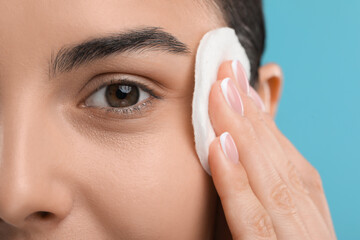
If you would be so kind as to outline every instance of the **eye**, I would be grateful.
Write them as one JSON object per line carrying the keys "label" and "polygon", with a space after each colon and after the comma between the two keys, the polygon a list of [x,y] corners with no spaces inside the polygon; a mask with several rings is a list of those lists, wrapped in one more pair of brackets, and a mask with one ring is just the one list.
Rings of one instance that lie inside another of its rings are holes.
{"label": "eye", "polygon": [[111,84],[103,87],[98,90],[85,100],[85,105],[93,107],[103,107],[124,108],[128,108],[150,97],[149,93],[139,87],[138,84],[132,83],[121,83]]}

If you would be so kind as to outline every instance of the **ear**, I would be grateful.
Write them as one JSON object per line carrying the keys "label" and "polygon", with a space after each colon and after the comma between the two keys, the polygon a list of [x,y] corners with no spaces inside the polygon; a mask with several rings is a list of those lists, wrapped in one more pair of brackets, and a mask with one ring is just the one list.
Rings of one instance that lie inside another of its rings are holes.
{"label": "ear", "polygon": [[270,63],[260,67],[258,71],[259,71],[259,80],[257,90],[258,93],[262,99],[265,105],[266,111],[274,118],[276,114],[277,110],[278,104],[280,100],[283,84],[283,74],[280,66],[274,63]]}

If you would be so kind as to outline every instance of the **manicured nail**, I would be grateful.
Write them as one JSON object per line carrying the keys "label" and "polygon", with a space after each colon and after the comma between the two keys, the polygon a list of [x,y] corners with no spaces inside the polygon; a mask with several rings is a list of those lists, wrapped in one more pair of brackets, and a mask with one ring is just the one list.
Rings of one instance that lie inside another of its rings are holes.
{"label": "manicured nail", "polygon": [[244,69],[241,64],[238,60],[233,60],[232,63],[232,69],[235,76],[238,84],[242,90],[243,91],[244,91],[248,96],[250,92],[250,88],[248,80]]}
{"label": "manicured nail", "polygon": [[250,95],[254,100],[258,107],[263,111],[265,111],[265,106],[261,98],[255,90],[251,87],[250,90]]}
{"label": "manicured nail", "polygon": [[225,78],[221,83],[221,88],[224,96],[227,102],[235,111],[243,116],[244,114],[244,110],[242,101],[239,93],[236,86],[230,78]]}
{"label": "manicured nail", "polygon": [[227,132],[225,132],[221,134],[220,139],[221,146],[224,153],[227,158],[228,159],[233,162],[235,163],[239,163],[239,158],[237,148],[233,139],[229,133]]}

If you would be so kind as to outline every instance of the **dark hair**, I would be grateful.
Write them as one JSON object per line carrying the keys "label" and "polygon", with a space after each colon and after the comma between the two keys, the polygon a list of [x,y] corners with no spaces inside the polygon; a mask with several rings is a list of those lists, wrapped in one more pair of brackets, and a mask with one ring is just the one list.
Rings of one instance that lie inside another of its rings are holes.
{"label": "dark hair", "polygon": [[251,75],[250,84],[257,89],[258,79],[258,69],[260,65],[261,58],[265,48],[265,27],[262,3],[262,0],[213,0],[220,10],[227,25],[235,30],[239,40],[245,49],[250,61],[251,71]]}

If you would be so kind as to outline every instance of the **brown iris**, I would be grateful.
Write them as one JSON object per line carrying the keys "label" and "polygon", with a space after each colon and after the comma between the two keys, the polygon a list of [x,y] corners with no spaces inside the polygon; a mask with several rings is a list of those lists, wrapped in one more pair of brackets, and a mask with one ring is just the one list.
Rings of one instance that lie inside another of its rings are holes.
{"label": "brown iris", "polygon": [[139,92],[138,88],[134,85],[126,84],[113,84],[108,86],[107,85],[105,96],[106,94],[106,99],[109,105],[113,107],[128,107],[132,105],[135,105],[139,99]]}

